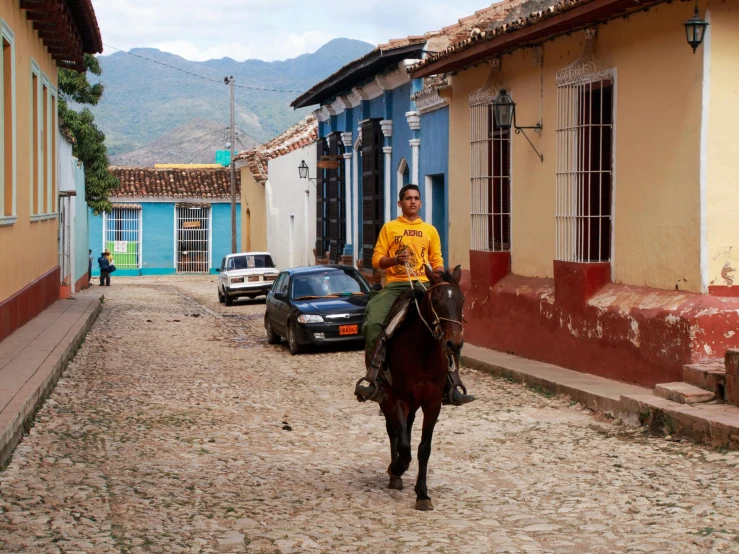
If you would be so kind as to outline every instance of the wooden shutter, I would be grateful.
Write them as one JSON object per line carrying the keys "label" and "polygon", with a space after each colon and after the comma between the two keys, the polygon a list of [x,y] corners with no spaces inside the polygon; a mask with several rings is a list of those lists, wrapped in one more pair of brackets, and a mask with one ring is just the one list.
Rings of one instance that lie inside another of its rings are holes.
{"label": "wooden shutter", "polygon": [[[329,254],[329,262],[334,263],[339,263],[346,241],[346,217],[345,213],[346,205],[344,196],[345,190],[345,175],[343,159],[340,159],[338,168],[328,170],[327,195],[328,240]],[[331,156],[342,156],[345,150],[340,132],[330,133],[328,140],[328,151]]]}
{"label": "wooden shutter", "polygon": [[[328,170],[317,168],[316,189],[316,241],[315,245],[316,255],[317,259],[323,259],[328,249],[327,209],[328,193]],[[324,138],[319,138],[317,142],[317,161],[321,160],[321,156],[328,155],[328,141]]]}
{"label": "wooden shutter", "polygon": [[372,270],[372,258],[375,245],[384,221],[384,169],[383,136],[380,125],[380,119],[370,119],[362,122],[362,188],[363,238],[362,251],[363,267],[368,270]]}

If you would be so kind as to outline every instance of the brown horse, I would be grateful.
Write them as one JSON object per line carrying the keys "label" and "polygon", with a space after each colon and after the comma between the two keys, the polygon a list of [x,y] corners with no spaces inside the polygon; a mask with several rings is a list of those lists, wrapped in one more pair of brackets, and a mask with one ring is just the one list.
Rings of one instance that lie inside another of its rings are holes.
{"label": "brown horse", "polygon": [[384,384],[385,396],[381,404],[391,445],[391,462],[388,468],[390,479],[389,488],[399,490],[403,488],[401,476],[409,467],[411,460],[411,432],[417,410],[421,408],[423,412],[422,436],[418,451],[419,469],[415,490],[417,496],[416,510],[432,510],[433,506],[427,490],[427,468],[431,450],[432,435],[442,404],[442,395],[448,379],[450,355],[458,365],[460,351],[463,344],[462,311],[464,296],[459,286],[461,271],[458,265],[453,272],[434,273],[428,266],[425,273],[430,282],[427,291],[416,295],[416,304],[410,303],[406,320],[387,342],[386,360],[392,375],[391,384]]}

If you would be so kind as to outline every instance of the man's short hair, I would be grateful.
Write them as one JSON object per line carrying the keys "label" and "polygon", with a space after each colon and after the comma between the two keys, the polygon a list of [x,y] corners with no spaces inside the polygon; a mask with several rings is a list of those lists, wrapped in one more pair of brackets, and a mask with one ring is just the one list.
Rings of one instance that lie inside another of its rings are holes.
{"label": "man's short hair", "polygon": [[399,192],[399,201],[403,201],[405,193],[409,190],[414,190],[418,192],[420,198],[420,192],[419,187],[415,184],[409,184],[402,187]]}

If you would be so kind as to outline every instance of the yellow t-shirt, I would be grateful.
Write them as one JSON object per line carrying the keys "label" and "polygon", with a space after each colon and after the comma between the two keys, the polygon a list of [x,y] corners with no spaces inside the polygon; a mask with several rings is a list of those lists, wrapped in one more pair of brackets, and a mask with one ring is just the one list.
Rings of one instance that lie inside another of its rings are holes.
{"label": "yellow t-shirt", "polygon": [[[427,281],[423,266],[427,264],[434,268],[444,265],[441,250],[440,238],[437,230],[430,224],[424,222],[419,218],[412,222],[401,216],[395,220],[385,223],[380,232],[374,251],[372,262],[374,267],[380,269],[379,262],[382,257],[392,257],[406,250],[410,250],[411,256],[408,263],[418,277],[411,274],[412,278]],[[386,269],[386,283],[408,281],[408,275],[404,264],[397,264]]]}

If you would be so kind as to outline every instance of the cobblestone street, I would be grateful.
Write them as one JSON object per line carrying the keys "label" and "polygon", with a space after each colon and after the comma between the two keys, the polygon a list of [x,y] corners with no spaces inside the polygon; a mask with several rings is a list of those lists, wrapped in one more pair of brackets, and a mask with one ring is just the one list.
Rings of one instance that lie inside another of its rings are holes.
{"label": "cobblestone street", "polygon": [[436,431],[429,469],[429,492],[436,510],[416,512],[413,488],[421,418],[417,418],[413,441],[414,457],[402,492],[387,489],[388,439],[376,404],[358,404],[351,393],[363,367],[361,351],[314,351],[291,357],[285,345],[268,346],[263,327],[264,299],[242,300],[229,309],[217,302],[215,277],[112,279],[100,317],[0,477],[0,552],[444,552],[671,553],[739,552],[739,454],[651,436],[598,417],[572,402],[467,369],[463,379],[479,400],[461,408],[444,407]]}

